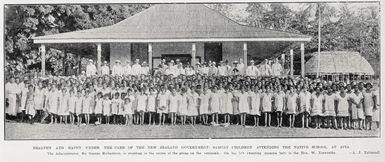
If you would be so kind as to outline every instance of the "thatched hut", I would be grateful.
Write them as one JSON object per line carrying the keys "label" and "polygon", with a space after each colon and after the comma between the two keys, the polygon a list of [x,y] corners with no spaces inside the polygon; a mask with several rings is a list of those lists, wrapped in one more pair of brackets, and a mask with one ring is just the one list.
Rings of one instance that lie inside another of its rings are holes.
{"label": "thatched hut", "polygon": [[[347,76],[351,79],[359,79],[370,78],[374,75],[374,71],[372,67],[366,59],[361,56],[358,52],[346,51],[325,51],[320,53],[320,62],[319,75],[322,77],[332,78],[334,81],[334,78],[343,78]],[[317,73],[317,63],[318,61],[317,52],[310,54],[313,56],[305,63],[305,71],[306,75],[311,76],[315,76]]]}

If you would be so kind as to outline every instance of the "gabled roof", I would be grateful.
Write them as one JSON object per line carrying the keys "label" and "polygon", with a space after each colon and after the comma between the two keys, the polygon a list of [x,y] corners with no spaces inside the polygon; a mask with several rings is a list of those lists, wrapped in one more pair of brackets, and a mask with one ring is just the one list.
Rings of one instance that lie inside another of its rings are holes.
{"label": "gabled roof", "polygon": [[[357,52],[345,51],[325,51],[320,53],[320,74],[359,74],[374,75],[374,71],[372,67],[368,61]],[[305,67],[305,74],[317,74],[317,64],[318,60],[317,53],[312,53],[313,57],[306,62]]]}
{"label": "gabled roof", "polygon": [[157,4],[116,24],[109,26],[92,29],[57,34],[35,37],[33,38],[35,43],[81,43],[104,42],[184,42],[217,41],[310,41],[311,37],[304,35],[281,31],[265,29],[241,25],[223,15],[216,11],[201,4]]}

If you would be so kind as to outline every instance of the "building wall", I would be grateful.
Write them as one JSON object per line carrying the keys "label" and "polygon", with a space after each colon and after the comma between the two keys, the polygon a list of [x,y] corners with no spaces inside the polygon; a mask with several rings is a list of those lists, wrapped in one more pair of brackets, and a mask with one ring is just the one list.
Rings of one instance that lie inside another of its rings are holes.
{"label": "building wall", "polygon": [[[191,43],[153,43],[153,57],[161,57],[162,54],[191,54]],[[126,65],[127,60],[133,61],[131,59],[131,47],[130,43],[110,43],[110,58],[111,66],[115,65],[115,60],[120,60],[122,63],[122,65]],[[239,58],[243,58],[243,42],[222,42],[222,60],[227,60],[231,63],[236,60],[239,61]],[[196,56],[200,56],[202,61],[204,61],[204,43],[196,43]],[[158,62],[154,60],[154,67],[157,66]],[[141,62],[143,61],[145,60],[141,60]]]}
{"label": "building wall", "polygon": [[120,60],[122,64],[122,65],[126,65],[126,61],[129,60],[131,60],[131,47],[130,43],[110,43],[110,65],[111,67],[116,64],[115,63],[116,60]]}
{"label": "building wall", "polygon": [[243,58],[243,43],[241,42],[223,42],[222,45],[222,51],[223,61],[227,60],[229,61],[229,65],[232,65],[232,62],[235,61],[239,61],[240,58],[244,59]]}

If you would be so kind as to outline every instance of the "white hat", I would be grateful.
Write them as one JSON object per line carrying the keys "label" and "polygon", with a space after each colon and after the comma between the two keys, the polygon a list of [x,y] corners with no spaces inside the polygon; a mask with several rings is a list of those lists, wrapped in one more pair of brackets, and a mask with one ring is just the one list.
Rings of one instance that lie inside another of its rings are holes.
{"label": "white hat", "polygon": [[139,62],[141,60],[137,59],[136,58],[135,62]]}
{"label": "white hat", "polygon": [[250,60],[250,62],[254,62],[254,60]]}
{"label": "white hat", "polygon": [[238,61],[235,61],[232,63],[237,64],[238,64]]}
{"label": "white hat", "polygon": [[107,64],[107,61],[104,61],[104,64]]}
{"label": "white hat", "polygon": [[174,63],[174,60],[169,61],[172,63]]}
{"label": "white hat", "polygon": [[93,60],[91,59],[88,60],[91,62],[93,62]]}

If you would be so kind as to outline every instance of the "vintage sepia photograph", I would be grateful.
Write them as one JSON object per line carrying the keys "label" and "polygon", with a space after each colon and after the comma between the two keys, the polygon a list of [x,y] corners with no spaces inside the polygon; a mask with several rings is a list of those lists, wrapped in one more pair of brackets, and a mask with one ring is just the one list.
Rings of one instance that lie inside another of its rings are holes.
{"label": "vintage sepia photograph", "polygon": [[380,138],[380,52],[380,2],[329,1],[325,2],[259,2],[229,3],[105,3],[35,4],[4,4],[4,42],[3,46],[4,72],[4,140],[80,140],[149,139],[200,139],[339,138]]}

